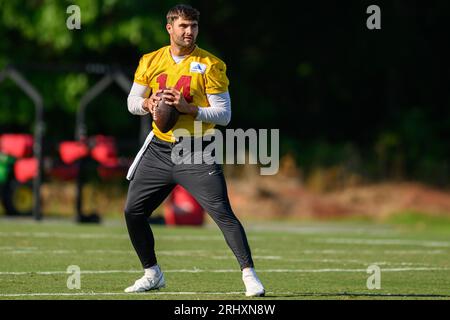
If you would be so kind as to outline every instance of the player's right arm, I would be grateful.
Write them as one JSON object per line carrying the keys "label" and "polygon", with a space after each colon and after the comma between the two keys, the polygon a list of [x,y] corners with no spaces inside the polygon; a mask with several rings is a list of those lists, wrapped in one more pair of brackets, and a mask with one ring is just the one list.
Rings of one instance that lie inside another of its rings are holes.
{"label": "player's right arm", "polygon": [[162,91],[159,90],[153,93],[149,85],[149,70],[151,70],[151,62],[155,55],[158,51],[143,55],[140,60],[134,76],[134,81],[127,100],[128,104],[128,109],[132,114],[139,115],[144,115],[150,112],[155,121],[155,108],[157,107],[158,103],[161,98],[156,95]]}
{"label": "player's right arm", "polygon": [[150,112],[154,118],[154,111],[157,105],[161,98],[156,95],[163,90],[158,90],[150,95],[151,91],[149,87],[136,82],[134,82],[127,99],[127,103],[129,112],[136,115],[145,115]]}

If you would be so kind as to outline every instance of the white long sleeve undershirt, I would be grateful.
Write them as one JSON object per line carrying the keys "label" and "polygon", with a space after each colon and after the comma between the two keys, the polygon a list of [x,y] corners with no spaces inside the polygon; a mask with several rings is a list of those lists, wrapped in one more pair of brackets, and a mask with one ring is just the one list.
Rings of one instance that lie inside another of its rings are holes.
{"label": "white long sleeve undershirt", "polygon": [[[225,126],[231,121],[231,100],[228,92],[217,94],[207,94],[207,98],[210,105],[209,107],[203,107],[199,106],[197,116],[195,120],[197,120],[209,123]],[[134,82],[127,99],[127,103],[129,112],[136,115],[144,115],[148,114],[148,111],[144,110],[142,106],[145,99],[149,97],[150,93],[150,87],[145,86]]]}
{"label": "white long sleeve undershirt", "polygon": [[149,112],[143,109],[143,103],[145,99],[149,97],[150,93],[150,88],[147,86],[141,85],[139,84],[134,82],[131,89],[127,99],[127,103],[129,112],[135,115],[145,115],[149,113]]}

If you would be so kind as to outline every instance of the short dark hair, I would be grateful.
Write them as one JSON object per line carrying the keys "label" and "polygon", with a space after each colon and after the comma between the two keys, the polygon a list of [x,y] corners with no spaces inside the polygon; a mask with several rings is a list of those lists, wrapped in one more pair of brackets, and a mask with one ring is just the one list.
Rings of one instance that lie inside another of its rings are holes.
{"label": "short dark hair", "polygon": [[180,17],[187,20],[195,21],[199,22],[200,13],[198,10],[189,5],[183,4],[178,4],[169,10],[166,17],[168,22],[166,23],[171,24]]}

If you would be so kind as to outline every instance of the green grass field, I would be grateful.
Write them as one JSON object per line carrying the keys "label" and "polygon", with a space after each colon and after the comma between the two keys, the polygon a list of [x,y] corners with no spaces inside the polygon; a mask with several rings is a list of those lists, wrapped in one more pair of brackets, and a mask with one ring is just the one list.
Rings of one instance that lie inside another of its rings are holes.
{"label": "green grass field", "polygon": [[[122,290],[141,275],[140,265],[129,241],[125,226],[121,221],[108,221],[99,226],[78,225],[68,221],[47,221],[36,223],[30,220],[13,220],[2,218],[0,224],[0,299],[246,299],[238,265],[224,241],[221,233],[214,224],[201,228],[169,228],[162,226],[153,226],[159,262],[165,272],[166,288],[153,292],[138,294],[125,294]],[[450,224],[425,225],[405,222],[387,225],[359,221],[347,222],[288,222],[268,223],[244,221],[257,269],[267,291],[266,299],[450,299]],[[67,289],[67,280],[70,274],[65,273],[69,265],[78,265],[81,270],[81,289]],[[381,289],[368,289],[366,285],[369,276],[367,269],[372,264],[381,268]]]}

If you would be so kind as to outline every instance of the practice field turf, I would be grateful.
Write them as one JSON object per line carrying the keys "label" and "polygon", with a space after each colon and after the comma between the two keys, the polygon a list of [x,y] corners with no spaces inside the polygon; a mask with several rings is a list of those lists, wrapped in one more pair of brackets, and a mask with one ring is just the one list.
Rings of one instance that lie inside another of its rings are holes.
{"label": "practice field turf", "polygon": [[[124,294],[123,289],[134,282],[142,273],[138,260],[128,238],[125,226],[121,221],[112,221],[99,226],[78,225],[71,222],[45,221],[37,224],[29,220],[18,220],[0,219],[0,299],[246,299],[238,265],[224,241],[221,233],[214,224],[201,228],[169,228],[162,226],[153,226],[156,242],[158,258],[166,277],[166,288],[142,294]],[[450,228],[424,228],[381,225],[363,222],[313,223],[258,223],[244,222],[258,272],[267,289],[266,299],[450,299]],[[81,268],[81,289],[67,289],[67,267],[75,264]],[[381,289],[367,289],[367,279],[372,275],[367,273],[367,267],[377,265],[381,271]]]}

